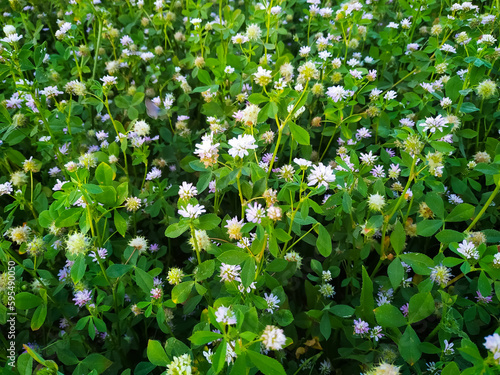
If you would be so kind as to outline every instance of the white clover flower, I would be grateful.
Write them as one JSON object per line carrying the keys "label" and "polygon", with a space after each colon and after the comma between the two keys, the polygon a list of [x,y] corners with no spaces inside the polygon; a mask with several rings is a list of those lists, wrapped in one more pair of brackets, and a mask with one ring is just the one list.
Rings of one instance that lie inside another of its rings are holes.
{"label": "white clover flower", "polygon": [[498,364],[500,364],[500,335],[497,333],[493,333],[495,334],[485,337],[486,343],[485,341],[484,345],[493,355],[493,357],[497,363]]}
{"label": "white clover flower", "polygon": [[262,32],[260,28],[257,24],[251,24],[247,27],[246,34],[247,38],[251,41],[255,41],[259,39],[261,35]]}
{"label": "white clover flower", "polygon": [[333,286],[332,285],[328,283],[325,283],[321,285],[319,289],[320,294],[322,294],[324,298],[329,298],[333,297],[336,293]]}
{"label": "white clover flower", "polygon": [[269,313],[273,314],[274,312],[279,306],[280,301],[279,298],[272,293],[269,294],[269,295],[266,293],[264,293],[265,297],[264,298],[267,304],[267,308],[266,309]]}
{"label": "white clover flower", "polygon": [[90,243],[90,239],[80,232],[75,232],[68,236],[66,243],[66,248],[69,255],[76,257],[79,255],[83,255],[87,253],[89,249]]}
{"label": "white clover flower", "polygon": [[178,211],[180,215],[186,218],[189,218],[194,219],[199,217],[202,213],[206,212],[205,207],[202,205],[197,204],[195,205],[189,204],[184,208],[182,208]]}
{"label": "white clover flower", "polygon": [[442,132],[446,126],[447,122],[446,117],[445,119],[442,115],[438,115],[438,116],[433,118],[431,117],[426,118],[424,123],[421,124],[422,127],[424,131],[428,130],[432,133],[434,133],[438,131]]}
{"label": "white clover flower", "polygon": [[180,356],[174,357],[170,364],[167,365],[166,375],[192,375],[192,369],[191,364],[192,360],[190,354],[184,354]]}
{"label": "white clover flower", "polygon": [[451,269],[448,268],[442,265],[439,265],[432,268],[431,269],[430,279],[435,283],[444,288],[446,286],[453,276],[451,273]]}
{"label": "white clover flower", "polygon": [[108,87],[114,85],[116,85],[118,82],[116,77],[111,76],[107,75],[100,79],[103,83],[103,85],[104,87]]}
{"label": "white clover flower", "polygon": [[333,86],[328,88],[326,94],[336,103],[344,99],[348,96],[348,91],[347,91],[341,86]]}
{"label": "white clover flower", "polygon": [[223,323],[231,325],[237,323],[236,317],[233,311],[229,308],[224,306],[220,306],[215,312],[216,320],[219,323]]}
{"label": "white clover flower", "polygon": [[134,124],[134,132],[139,136],[144,136],[148,135],[150,131],[150,127],[145,121],[141,120],[140,121],[136,121]]}
{"label": "white clover flower", "polygon": [[184,275],[183,271],[179,268],[175,267],[169,269],[167,276],[167,280],[170,285],[176,285],[180,283],[181,282]]}
{"label": "white clover flower", "polygon": [[241,135],[241,134],[236,138],[231,138],[228,142],[231,147],[228,152],[234,159],[237,155],[241,158],[249,154],[248,150],[252,149],[256,149],[258,147],[255,143],[255,138],[251,135],[247,134]]}
{"label": "white clover flower", "polygon": [[385,197],[377,193],[375,194],[371,194],[368,199],[368,205],[371,210],[376,211],[382,211],[382,210],[386,203],[385,201]]}
{"label": "white clover flower", "polygon": [[312,170],[308,176],[308,185],[313,186],[317,185],[317,187],[324,186],[328,188],[330,183],[335,181],[335,175],[331,166],[326,166],[321,163],[317,165],[313,165]]}
{"label": "white clover flower", "polygon": [[220,270],[220,275],[219,275],[222,281],[233,282],[231,281],[236,281],[241,282],[240,274],[241,268],[241,266],[237,265],[230,265],[223,263],[221,263]]}
{"label": "white clover flower", "polygon": [[259,66],[256,73],[254,75],[254,81],[261,86],[265,86],[271,82],[272,80],[272,71],[265,69],[260,66]]}
{"label": "white clover flower", "polygon": [[188,200],[194,197],[198,194],[197,188],[191,183],[187,183],[185,180],[180,187],[179,190],[179,198],[182,200]]}
{"label": "white clover flower", "polygon": [[264,208],[260,203],[254,202],[253,206],[249,204],[248,205],[246,211],[246,217],[247,221],[255,223],[261,223],[262,218],[266,217],[265,216],[265,210]]}
{"label": "white clover flower", "polygon": [[16,33],[16,28],[12,25],[5,25],[3,28],[3,32],[7,35],[11,35]]}
{"label": "white clover flower", "polygon": [[31,228],[27,225],[23,225],[23,226],[14,227],[9,229],[6,234],[7,235],[9,236],[12,241],[17,243],[19,245],[23,243],[28,241],[31,232]]}
{"label": "white clover flower", "polygon": [[285,346],[286,342],[286,337],[283,330],[271,325],[267,325],[264,331],[261,336],[262,342],[267,350],[281,350]]}
{"label": "white clover flower", "polygon": [[457,249],[458,252],[468,259],[479,259],[479,253],[476,247],[472,241],[464,240],[459,244],[459,245]]}
{"label": "white clover flower", "polygon": [[142,253],[146,251],[148,246],[147,241],[144,237],[140,236],[138,236],[130,240],[128,245],[139,251],[139,253]]}

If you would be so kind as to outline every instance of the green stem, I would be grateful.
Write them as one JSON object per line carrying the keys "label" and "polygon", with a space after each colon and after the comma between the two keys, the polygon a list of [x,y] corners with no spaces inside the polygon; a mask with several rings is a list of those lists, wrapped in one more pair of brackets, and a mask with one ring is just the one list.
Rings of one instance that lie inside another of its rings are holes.
{"label": "green stem", "polygon": [[500,190],[500,180],[499,180],[494,190],[479,213],[478,214],[464,232],[468,232],[472,229],[482,216],[486,210],[488,208],[495,197]]}
{"label": "green stem", "polygon": [[95,48],[94,59],[94,63],[92,75],[92,80],[96,79],[95,78],[97,63],[100,46],[101,41],[102,29],[103,26],[102,21],[100,17],[96,17],[98,18],[98,29],[97,44]]}
{"label": "green stem", "polygon": [[414,171],[416,163],[417,158],[416,155],[413,158],[407,183],[404,190],[395,205],[391,212],[385,218],[383,227],[382,231],[380,253],[380,258],[378,263],[371,275],[372,279],[376,273],[381,265],[382,262],[385,258],[384,247],[385,249],[385,236],[389,223],[391,219],[398,209],[400,205],[405,198],[405,195],[410,186],[411,182],[414,178]]}
{"label": "green stem", "polygon": [[241,217],[243,220],[244,216],[244,198],[243,198],[241,186],[240,179],[242,173],[242,169],[240,168],[236,179],[237,181],[238,191],[240,199],[241,205]]}

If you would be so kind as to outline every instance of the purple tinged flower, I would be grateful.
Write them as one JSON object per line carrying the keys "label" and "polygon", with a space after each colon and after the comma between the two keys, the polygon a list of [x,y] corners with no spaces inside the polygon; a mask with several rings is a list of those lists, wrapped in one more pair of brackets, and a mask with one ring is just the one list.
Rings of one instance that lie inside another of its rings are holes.
{"label": "purple tinged flower", "polygon": [[156,299],[160,299],[162,295],[162,289],[160,288],[156,288],[152,289],[150,293],[151,293],[151,298]]}
{"label": "purple tinged flower", "polygon": [[354,320],[354,333],[359,335],[363,336],[369,332],[369,324],[366,322],[360,319],[356,320]]}
{"label": "purple tinged flower", "polygon": [[377,341],[385,335],[382,332],[382,328],[381,326],[377,326],[373,328],[372,328],[370,332],[370,337]]}
{"label": "purple tinged flower", "polygon": [[89,256],[93,258],[93,262],[98,262],[97,256],[102,260],[103,260],[107,257],[108,253],[107,254],[107,249],[103,248],[99,248],[97,251],[97,255],[95,251],[91,251],[89,254]]}
{"label": "purple tinged flower", "polygon": [[479,290],[476,292],[477,296],[475,297],[478,302],[481,302],[487,304],[493,301],[491,296],[483,296]]}
{"label": "purple tinged flower", "polygon": [[384,168],[382,165],[378,165],[374,166],[370,173],[375,177],[379,178],[383,178],[385,177],[385,173]]}
{"label": "purple tinged flower", "polygon": [[404,316],[407,317],[408,317],[409,303],[407,303],[400,308],[400,309]]}
{"label": "purple tinged flower", "polygon": [[77,291],[75,294],[75,298],[73,298],[73,300],[77,306],[82,307],[86,305],[91,300],[91,296],[92,292],[89,290],[85,289],[81,291]]}

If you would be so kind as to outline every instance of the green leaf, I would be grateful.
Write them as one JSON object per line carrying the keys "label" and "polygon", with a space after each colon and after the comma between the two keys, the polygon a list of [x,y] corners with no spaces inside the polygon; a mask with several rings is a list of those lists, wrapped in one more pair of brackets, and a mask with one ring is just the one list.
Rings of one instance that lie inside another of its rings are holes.
{"label": "green leaf", "polygon": [[342,201],[342,208],[344,212],[349,214],[350,213],[352,212],[352,199],[350,195],[346,190],[343,194]]}
{"label": "green leaf", "polygon": [[243,266],[241,272],[241,282],[243,286],[245,288],[249,286],[255,279],[256,266],[255,261],[253,258],[248,258],[248,259],[244,261]]}
{"label": "green leaf", "polygon": [[87,192],[91,194],[99,194],[103,192],[102,188],[97,185],[93,184],[83,184],[83,187],[86,191]]}
{"label": "green leaf", "polygon": [[212,83],[212,79],[211,81],[210,75],[206,70],[200,69],[199,68],[197,76],[200,82],[204,83],[206,85],[211,85]]}
{"label": "green leaf", "polygon": [[135,269],[135,277],[137,285],[149,296],[154,284],[154,280],[153,276],[152,276],[137,266]]}
{"label": "green leaf", "polygon": [[206,279],[210,277],[211,277],[214,272],[215,268],[215,260],[211,259],[201,263],[197,268],[195,275],[195,278],[198,282]]}
{"label": "green leaf", "polygon": [[222,340],[219,345],[212,359],[213,368],[214,368],[216,374],[217,374],[221,371],[224,366],[225,362],[226,352],[227,348],[227,344],[226,340]]}
{"label": "green leaf", "polygon": [[285,269],[289,263],[284,259],[274,259],[273,261],[266,266],[266,271],[269,272],[280,272],[284,270],[286,270]]}
{"label": "green leaf", "polygon": [[96,353],[92,353],[84,358],[81,363],[85,365],[88,369],[96,370],[98,374],[100,374],[106,371],[106,370],[114,363],[102,355]]}
{"label": "green leaf", "polygon": [[393,248],[398,255],[400,254],[404,247],[406,239],[406,234],[402,224],[398,221],[396,224],[394,229],[390,236],[390,241]]}
{"label": "green leaf", "polygon": [[462,104],[460,108],[460,112],[467,113],[472,113],[480,110],[472,103],[470,102],[466,102]]}
{"label": "green leaf", "polygon": [[471,205],[466,203],[462,203],[462,204],[457,205],[447,216],[445,221],[450,222],[459,222],[469,220],[471,220],[474,215],[475,208]]}
{"label": "green leaf", "polygon": [[171,362],[168,357],[162,345],[159,341],[155,340],[148,340],[147,353],[148,360],[152,363],[157,366],[161,366],[166,367]]}
{"label": "green leaf", "polygon": [[463,83],[460,78],[460,77],[456,75],[451,78],[450,78],[446,84],[446,96],[450,98],[453,102],[456,102],[460,95],[459,92],[462,88],[463,87]]}
{"label": "green leaf", "polygon": [[278,361],[274,359],[253,351],[249,349],[246,353],[254,365],[265,375],[287,375],[283,367]]}
{"label": "green leaf", "polygon": [[189,339],[193,344],[198,345],[204,345],[208,343],[219,339],[223,337],[223,335],[215,332],[209,331],[196,331]]}
{"label": "green leaf", "polygon": [[34,331],[38,330],[43,324],[46,318],[47,314],[47,305],[45,304],[41,304],[43,305],[39,305],[35,311],[31,320],[31,329]]}
{"label": "green leaf", "polygon": [[400,285],[403,280],[404,276],[404,267],[402,266],[400,258],[396,258],[389,264],[388,269],[388,275],[392,286],[395,290]]}
{"label": "green leaf", "polygon": [[235,250],[229,250],[224,252],[217,257],[217,259],[223,263],[225,263],[231,265],[238,265],[250,257],[251,256],[247,253],[243,251]]}
{"label": "green leaf", "polygon": [[117,189],[116,187],[117,196],[116,200],[117,199],[116,203],[119,205],[120,205],[125,201],[128,196],[128,183],[126,182],[121,183],[123,184],[118,185]]}
{"label": "green leaf", "polygon": [[310,137],[309,133],[305,129],[300,126],[295,124],[291,122],[288,124],[293,137],[295,141],[302,145],[309,145],[310,143]]}
{"label": "green leaf", "polygon": [[117,264],[113,264],[107,268],[106,273],[110,278],[118,278],[122,276],[132,269],[134,267],[131,265]]}
{"label": "green leaf", "polygon": [[442,225],[444,223],[440,220],[424,220],[417,223],[417,234],[424,237],[429,237],[436,233]]}
{"label": "green leaf", "polygon": [[248,101],[253,104],[257,105],[269,101],[269,98],[260,93],[253,93],[248,97]]}
{"label": "green leaf", "polygon": [[458,348],[458,350],[463,358],[472,363],[476,365],[482,364],[483,360],[483,359],[478,349],[477,345],[472,342],[471,340],[467,339],[462,339],[460,348]]}
{"label": "green leaf", "polygon": [[484,271],[481,271],[480,275],[478,279],[478,288],[481,295],[485,297],[490,296],[492,292],[492,288],[489,280]]}
{"label": "green leaf", "polygon": [[277,239],[282,242],[286,242],[291,240],[292,238],[287,232],[280,228],[275,228],[274,231],[274,233]]}
{"label": "green leaf", "polygon": [[277,322],[280,326],[285,327],[289,325],[293,322],[294,318],[293,315],[290,310],[286,309],[280,309],[274,313],[274,317],[275,317]]}
{"label": "green leaf", "polygon": [[188,298],[195,283],[194,281],[188,281],[176,285],[172,290],[172,301],[177,304],[184,303],[187,299]]}
{"label": "green leaf", "polygon": [[23,353],[18,357],[17,364],[17,371],[18,371],[20,375],[30,375],[32,374],[33,364],[33,358],[27,353]]}
{"label": "green leaf", "polygon": [[[30,356],[38,362],[43,365],[47,364],[46,363],[46,361],[36,352],[31,348],[25,344],[23,344],[23,347]],[[30,373],[31,375],[31,372]]]}
{"label": "green leaf", "polygon": [[443,351],[441,349],[434,345],[428,342],[422,342],[419,347],[422,352],[426,354],[439,354]]}
{"label": "green leaf", "polygon": [[373,321],[374,299],[373,296],[373,283],[366,270],[364,266],[362,266],[362,287],[360,299],[362,318],[371,322]]}
{"label": "green leaf", "polygon": [[126,233],[127,227],[127,222],[120,213],[116,210],[114,210],[114,224],[118,233],[119,233],[124,237]]}
{"label": "green leaf", "polygon": [[44,228],[49,228],[50,226],[54,221],[54,220],[49,210],[44,210],[46,211],[41,212],[38,219],[39,224]]}
{"label": "green leaf", "polygon": [[188,224],[175,223],[168,226],[165,232],[165,235],[170,238],[176,238],[183,234],[189,227],[189,224]]}
{"label": "green leaf", "polygon": [[347,305],[343,305],[339,304],[341,305],[336,305],[330,308],[330,312],[342,318],[346,318],[350,317],[354,314],[355,310],[353,307]]}
{"label": "green leaf", "polygon": [[142,92],[137,91],[133,96],[131,103],[132,106],[136,106],[140,104],[144,100],[145,94]]}
{"label": "green leaf", "polygon": [[375,316],[378,324],[385,328],[386,327],[400,327],[407,324],[406,320],[401,312],[398,308],[391,304],[383,304],[375,309]]}
{"label": "green leaf", "polygon": [[110,186],[115,177],[115,174],[112,168],[107,164],[103,162],[96,168],[95,175],[95,177],[97,181],[100,185],[106,185]]}
{"label": "green leaf", "polygon": [[61,214],[57,217],[55,221],[55,225],[60,228],[65,227],[69,227],[75,225],[78,221],[83,211],[83,209],[78,207],[79,208],[72,208],[65,210],[63,210]]}
{"label": "green leaf", "polygon": [[324,226],[320,224],[318,226],[318,238],[316,244],[317,248],[321,255],[325,257],[327,257],[331,254],[332,250],[332,243],[331,236]]}
{"label": "green leaf", "polygon": [[72,280],[75,284],[79,282],[83,277],[85,275],[85,271],[87,266],[86,263],[85,258],[83,255],[79,255],[81,256],[78,256],[70,271]]}
{"label": "green leaf", "polygon": [[420,321],[426,318],[432,314],[435,310],[435,305],[434,300],[431,293],[419,293],[410,298],[409,302],[408,317],[409,323],[412,324]]}
{"label": "green leaf", "polygon": [[455,149],[455,147],[454,147],[448,143],[443,141],[432,141],[431,144],[432,147],[437,151],[448,154],[449,153],[454,151]]}
{"label": "green leaf", "polygon": [[320,322],[320,331],[326,340],[328,340],[331,334],[331,324],[329,315],[328,311],[324,311]]}
{"label": "green leaf", "polygon": [[215,228],[220,224],[221,220],[216,214],[210,213],[212,214],[206,214],[200,217],[199,220],[199,225],[197,225],[198,229],[209,230],[211,230]]}
{"label": "green leaf", "polygon": [[409,253],[407,254],[402,254],[399,256],[401,260],[411,266],[413,270],[417,273],[421,275],[430,275],[432,266],[434,268],[434,264],[433,260],[424,254],[420,253]]}
{"label": "green leaf", "polygon": [[399,351],[401,355],[406,362],[412,366],[420,359],[422,353],[419,348],[420,340],[412,327],[408,326],[399,341],[398,346]]}
{"label": "green leaf", "polygon": [[231,371],[229,375],[237,375],[246,374],[247,365],[246,364],[246,356],[244,351],[243,353],[239,354],[235,362],[232,367]]}
{"label": "green leaf", "polygon": [[450,362],[452,363],[448,363],[443,369],[441,373],[441,375],[459,375],[461,374],[460,370],[458,366],[455,362]]}
{"label": "green leaf", "polygon": [[438,233],[435,236],[440,242],[445,243],[460,242],[464,239],[466,235],[463,233],[448,229],[445,229]]}
{"label": "green leaf", "polygon": [[119,95],[114,98],[114,102],[117,107],[122,109],[126,109],[130,107],[131,107],[131,103],[129,99],[121,95]]}
{"label": "green leaf", "polygon": [[425,202],[436,216],[441,219],[443,219],[445,211],[444,210],[444,203],[443,199],[440,195],[435,192],[429,192],[425,197]]}

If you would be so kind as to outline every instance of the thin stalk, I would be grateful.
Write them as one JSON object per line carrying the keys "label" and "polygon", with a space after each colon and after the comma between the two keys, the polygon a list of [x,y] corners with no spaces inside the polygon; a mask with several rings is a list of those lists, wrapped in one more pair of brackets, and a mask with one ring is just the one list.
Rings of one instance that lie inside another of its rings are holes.
{"label": "thin stalk", "polygon": [[103,26],[102,21],[100,17],[96,17],[98,18],[98,29],[97,44],[95,48],[94,59],[94,63],[92,75],[92,80],[94,80],[95,79],[96,69],[99,51],[101,41],[102,29]]}
{"label": "thin stalk", "polygon": [[468,232],[472,229],[482,216],[500,190],[500,180],[497,184],[497,185],[487,201],[481,210],[471,223],[464,232]]}
{"label": "thin stalk", "polygon": [[376,273],[380,267],[385,257],[384,249],[385,245],[385,236],[389,222],[393,216],[396,212],[403,200],[407,191],[408,190],[412,180],[414,179],[414,171],[417,157],[414,155],[407,183],[404,190],[396,203],[396,204],[392,210],[386,218],[383,226],[381,239],[380,258],[378,263],[375,268],[370,277],[373,278]]}

